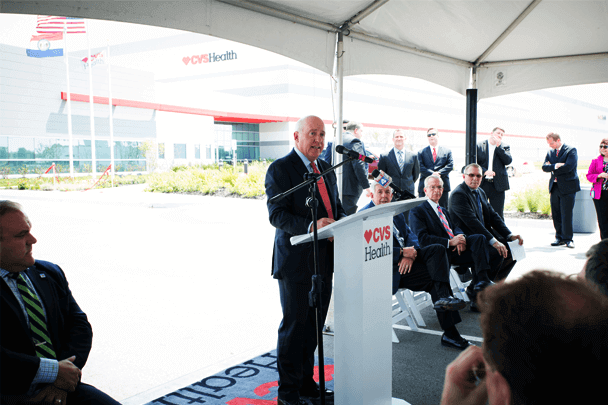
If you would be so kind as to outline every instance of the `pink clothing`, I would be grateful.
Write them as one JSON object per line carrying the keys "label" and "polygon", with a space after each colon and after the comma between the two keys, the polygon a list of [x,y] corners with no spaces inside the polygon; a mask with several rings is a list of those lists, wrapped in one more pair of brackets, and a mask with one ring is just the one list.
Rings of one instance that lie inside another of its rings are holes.
{"label": "pink clothing", "polygon": [[598,179],[598,175],[604,172],[604,163],[603,158],[605,156],[601,155],[597,158],[592,160],[588,171],[587,176],[588,181],[592,183],[593,187],[594,195],[594,199],[600,199],[601,194],[602,190],[602,185],[603,179],[601,178]]}

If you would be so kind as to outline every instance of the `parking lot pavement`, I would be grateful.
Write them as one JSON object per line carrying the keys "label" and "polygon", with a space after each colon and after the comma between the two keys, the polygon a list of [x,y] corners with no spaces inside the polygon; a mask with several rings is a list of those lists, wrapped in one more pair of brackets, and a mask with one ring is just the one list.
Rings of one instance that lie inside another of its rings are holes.
{"label": "parking lot pavement", "polygon": [[[157,397],[226,368],[276,346],[276,333],[281,317],[277,285],[270,275],[274,230],[268,222],[265,200],[256,200],[147,193],[139,185],[110,190],[65,193],[4,190],[1,198],[22,202],[33,223],[32,233],[39,239],[34,248],[34,257],[57,263],[64,269],[75,297],[88,316],[94,331],[94,345],[87,365],[83,371],[83,381],[94,385],[126,404],[140,404],[143,398]],[[588,247],[599,240],[599,231],[594,234],[575,234],[576,249],[549,247],[553,237],[552,221],[507,219],[507,225],[525,238],[527,258],[515,266],[513,278],[535,268],[558,270],[568,274],[580,272]]]}

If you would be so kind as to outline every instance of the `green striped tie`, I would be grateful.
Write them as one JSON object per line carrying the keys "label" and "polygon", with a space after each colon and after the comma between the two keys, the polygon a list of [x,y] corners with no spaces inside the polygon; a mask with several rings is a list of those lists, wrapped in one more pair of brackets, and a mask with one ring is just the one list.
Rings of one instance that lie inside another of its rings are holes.
{"label": "green striped tie", "polygon": [[46,323],[44,312],[42,306],[38,297],[34,290],[29,287],[23,275],[20,273],[16,278],[17,286],[23,299],[30,322],[30,328],[33,340],[36,347],[36,353],[38,357],[45,358],[56,359],[56,355],[53,349]]}

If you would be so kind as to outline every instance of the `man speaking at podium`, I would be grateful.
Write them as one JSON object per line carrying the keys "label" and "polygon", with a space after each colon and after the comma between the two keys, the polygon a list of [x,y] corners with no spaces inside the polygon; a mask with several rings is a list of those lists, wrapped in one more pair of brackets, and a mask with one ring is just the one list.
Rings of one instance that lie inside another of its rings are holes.
{"label": "man speaking at podium", "polygon": [[[314,363],[314,353],[317,346],[316,325],[316,311],[308,305],[308,294],[311,289],[314,270],[312,242],[293,246],[289,240],[293,236],[312,232],[312,211],[305,205],[308,194],[308,187],[304,187],[278,201],[267,204],[270,222],[276,229],[273,251],[272,276],[278,280],[283,317],[278,331],[277,360],[279,376],[278,405],[306,404],[304,398],[320,398],[319,386],[313,381]],[[325,126],[322,120],[315,116],[306,116],[297,122],[294,134],[295,148],[288,154],[272,163],[267,170],[265,184],[268,201],[275,196],[291,189],[304,181],[304,175],[309,172],[322,172],[331,166],[318,157],[324,149],[325,135]],[[336,175],[332,171],[317,183],[318,216],[317,227],[322,228],[346,216],[338,195]],[[334,257],[333,241],[319,239],[319,264],[318,273],[323,276],[322,306],[322,317],[319,321],[320,325],[324,324],[331,295]],[[326,396],[332,396],[333,392],[326,390]]]}

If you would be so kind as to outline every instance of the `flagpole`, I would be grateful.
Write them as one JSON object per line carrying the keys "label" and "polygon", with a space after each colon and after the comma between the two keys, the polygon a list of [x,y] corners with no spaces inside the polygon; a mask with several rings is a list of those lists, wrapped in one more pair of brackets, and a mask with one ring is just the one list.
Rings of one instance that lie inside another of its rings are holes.
{"label": "flagpole", "polygon": [[111,174],[112,188],[114,183],[115,166],[114,144],[113,116],[112,90],[111,79],[110,47],[108,39],[107,50],[108,72],[108,95],[109,113],[110,135],[110,144],[111,166]]}
{"label": "flagpole", "polygon": [[73,146],[72,118],[71,105],[70,82],[69,73],[69,63],[67,41],[67,32],[66,23],[64,20],[64,45],[65,57],[66,71],[67,93],[67,111],[68,121],[69,151],[69,164],[70,176],[74,178]]}
{"label": "flagpole", "polygon": [[97,177],[96,176],[96,149],[95,147],[96,145],[94,121],[94,110],[93,91],[92,68],[92,61],[90,44],[89,31],[90,28],[87,20],[85,20],[85,29],[87,37],[88,53],[89,80],[90,93],[89,97],[90,109],[90,119],[91,141],[92,172],[93,178]]}

